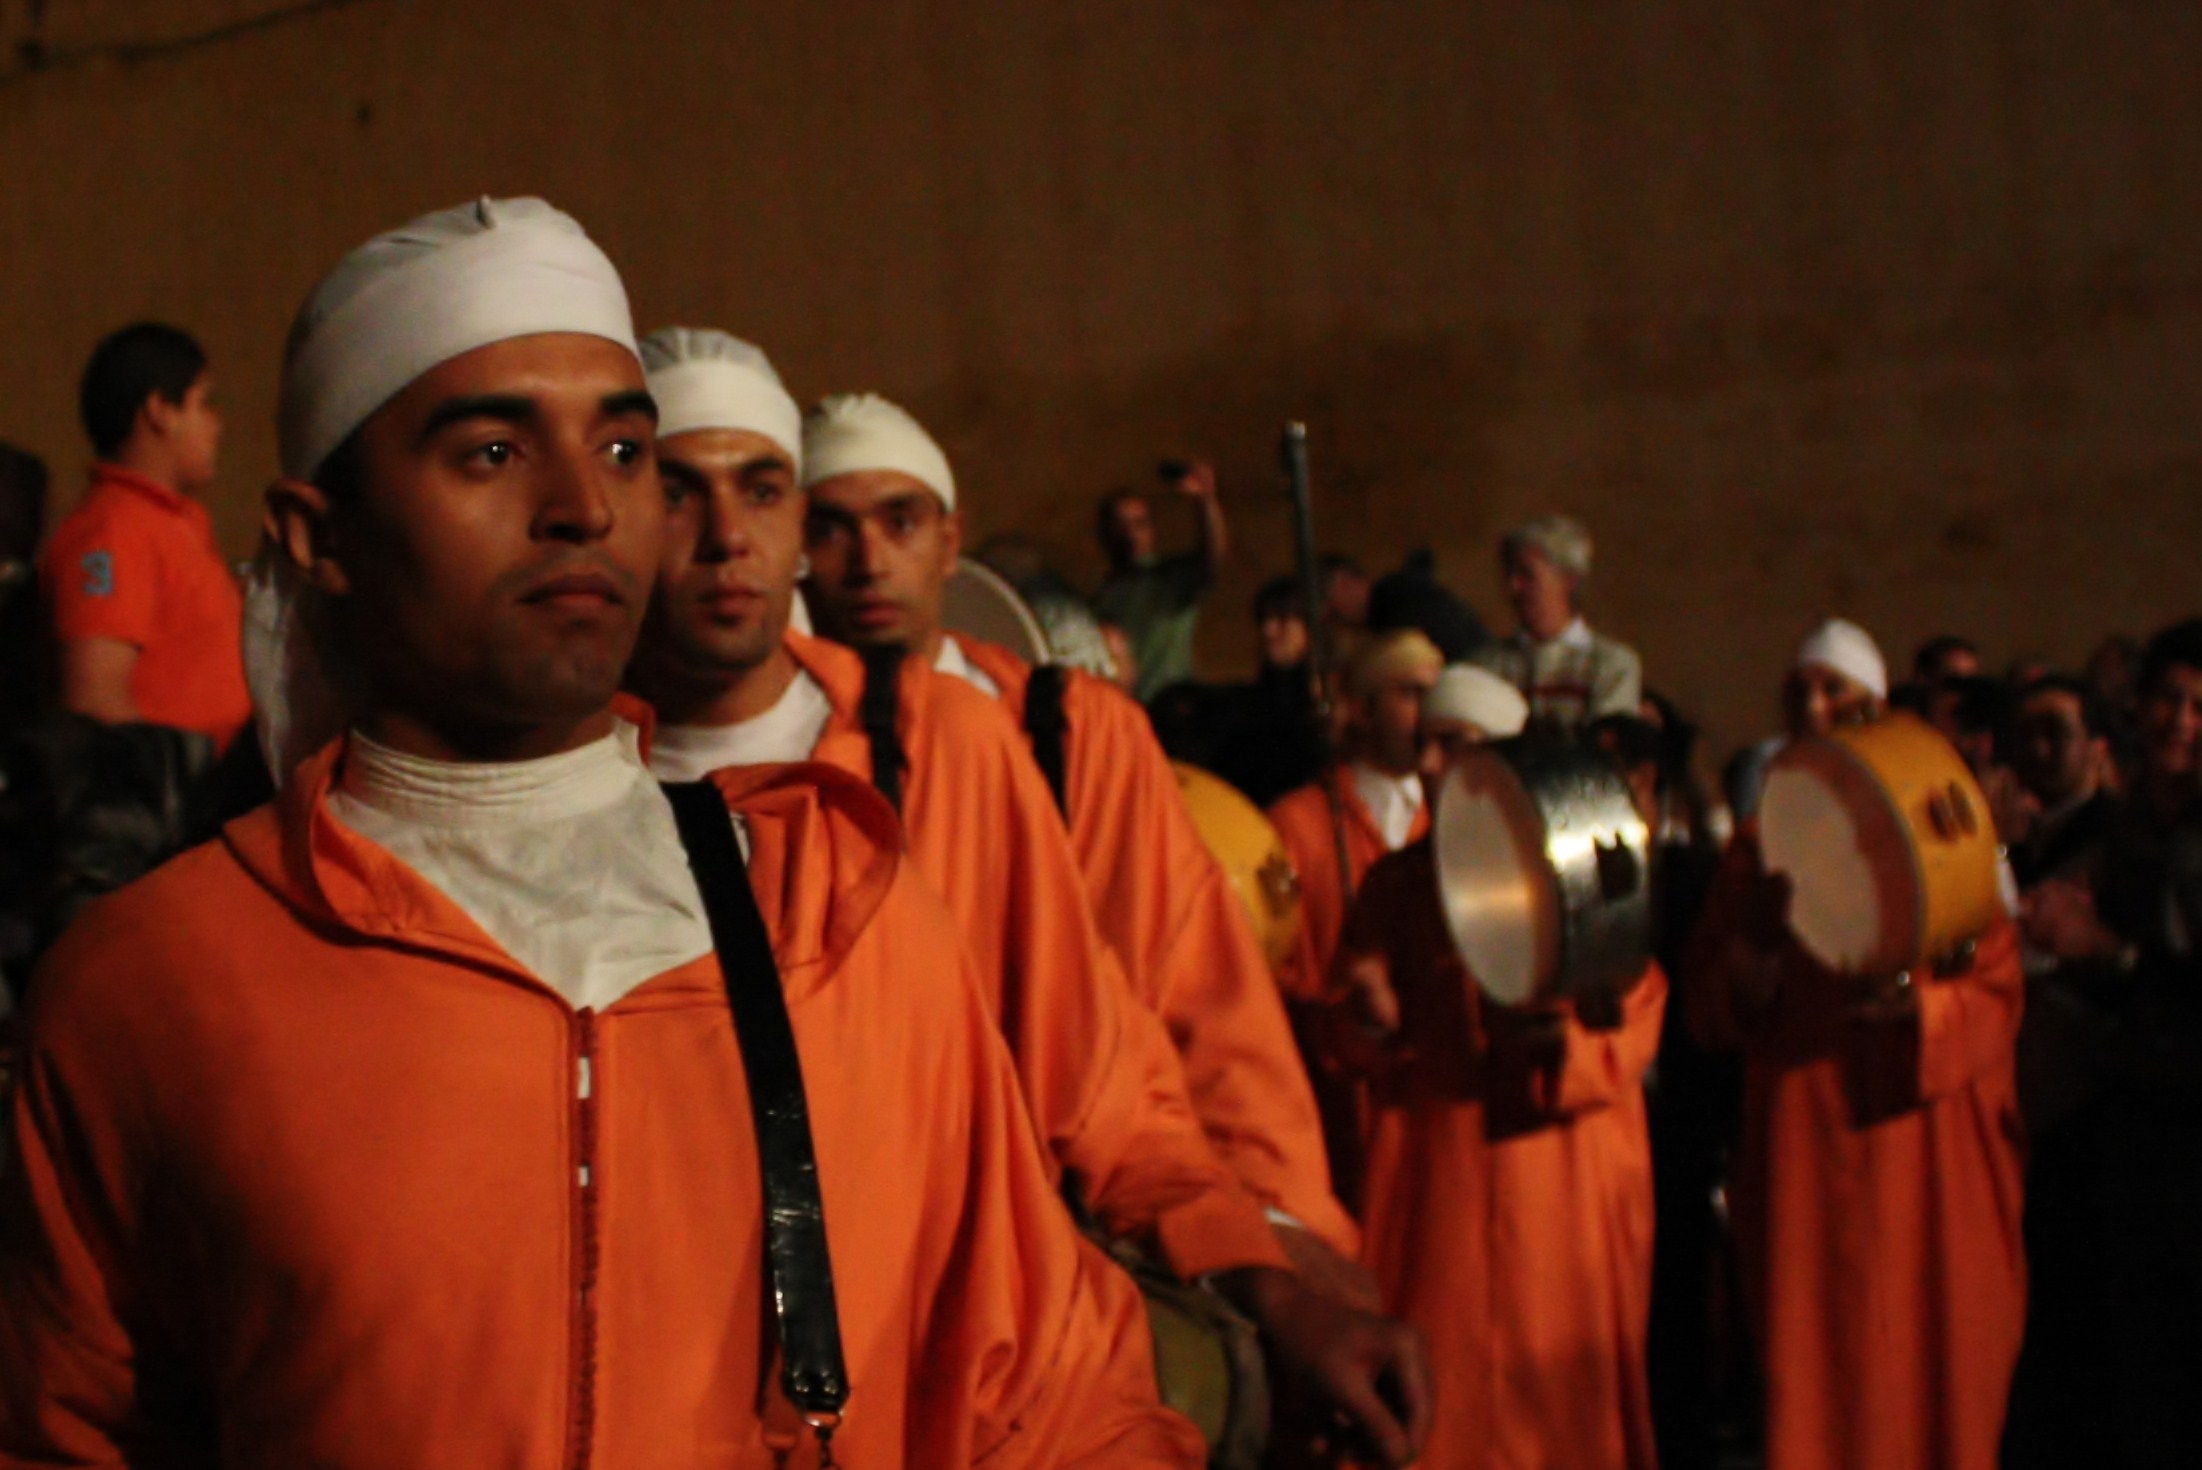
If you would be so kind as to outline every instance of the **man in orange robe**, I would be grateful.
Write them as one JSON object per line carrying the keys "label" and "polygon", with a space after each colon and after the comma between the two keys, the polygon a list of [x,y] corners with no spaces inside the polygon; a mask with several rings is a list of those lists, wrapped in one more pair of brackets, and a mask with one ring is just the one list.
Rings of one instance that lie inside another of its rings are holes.
{"label": "man in orange robe", "polygon": [[759,352],[722,333],[670,328],[645,344],[654,384],[668,411],[661,447],[676,503],[653,615],[630,680],[661,714],[652,759],[663,774],[686,775],[748,761],[806,756],[873,779],[876,759],[895,760],[912,855],[962,921],[1051,1150],[1112,1232],[1155,1238],[1169,1264],[1186,1278],[1222,1272],[1219,1284],[1258,1320],[1279,1350],[1359,1413],[1376,1413],[1372,1375],[1402,1349],[1395,1326],[1346,1311],[1299,1286],[1261,1209],[1215,1156],[1193,1115],[1169,1032],[1127,988],[1120,967],[1095,930],[1074,857],[1045,785],[1004,711],[982,693],[915,660],[893,664],[892,752],[877,748],[866,722],[867,668],[849,649],[787,632],[804,524],[791,403]]}
{"label": "man in orange robe", "polygon": [[[2006,921],[1985,934],[1963,972],[1904,983],[1834,975],[1807,954],[1786,928],[1787,882],[1764,874],[1754,825],[1736,837],[1689,948],[1684,982],[1691,1024],[1707,1044],[1741,1049],[1745,1058],[1744,1131],[1731,1193],[1748,1297],[1764,1366],[1768,1470],[1987,1470],[1997,1464],[2008,1391],[2024,1331],[2025,1271],[2021,1225],[2024,1150],[2013,1059],[2025,991],[2016,933]],[[1834,702],[1792,694],[1792,735],[1811,736],[1838,716]],[[1836,670],[1873,692],[1863,645]],[[1800,657],[1798,673],[1811,678],[1819,666]]]}
{"label": "man in orange robe", "polygon": [[[1652,1470],[1656,1463],[1644,1356],[1651,1297],[1653,1193],[1643,1076],[1657,1050],[1668,985],[1654,964],[1621,1001],[1618,1025],[1588,1026],[1570,1002],[1511,1008],[1486,999],[1463,966],[1438,903],[1432,841],[1426,836],[1374,862],[1351,911],[1334,968],[1330,999],[1341,1061],[1368,1080],[1370,1113],[1364,1210],[1367,1258],[1389,1305],[1422,1330],[1431,1355],[1435,1415],[1422,1464],[1432,1470],[1542,1470]],[[1520,732],[1529,710],[1514,687],[1479,667],[1454,666],[1440,679],[1426,709],[1453,747]]]}
{"label": "man in orange robe", "polygon": [[[1141,999],[1166,1025],[1182,1059],[1195,1108],[1220,1154],[1277,1215],[1298,1260],[1310,1232],[1346,1258],[1358,1250],[1355,1229],[1331,1192],[1314,1101],[1259,945],[1228,878],[1200,838],[1147,714],[1119,688],[1079,670],[1057,667],[1059,734],[1050,737],[1031,722],[1034,667],[1003,646],[949,632],[943,622],[947,583],[960,547],[960,521],[952,511],[941,525],[947,557],[910,560],[907,578],[892,585],[869,561],[843,557],[841,576],[813,575],[809,588],[823,625],[844,643],[908,647],[922,663],[955,673],[998,700],[1038,755],[1044,743],[1061,779],[1057,799],[1100,929]],[[828,530],[848,508],[830,479],[813,493],[817,525]],[[854,612],[866,600],[891,603],[892,625],[867,629]],[[836,427],[823,415],[811,431],[837,453]],[[926,466],[954,490],[947,464]]]}
{"label": "man in orange robe", "polygon": [[[1300,882],[1301,922],[1298,939],[1276,977],[1293,1016],[1318,1097],[1336,1194],[1352,1208],[1359,1205],[1363,1170],[1364,1102],[1358,1082],[1330,1073],[1321,1040],[1327,979],[1352,897],[1377,859],[1425,835],[1428,825],[1420,777],[1419,704],[1443,667],[1443,656],[1424,634],[1402,629],[1365,643],[1346,672],[1348,755],[1316,781],[1280,799],[1268,812]],[[1341,872],[1341,832],[1346,868]]]}
{"label": "man in orange robe", "polygon": [[[315,631],[341,659],[354,729],[288,775],[284,798],[89,911],[52,954],[35,992],[0,1195],[0,1462],[12,1465],[676,1466],[816,1464],[826,1447],[781,1398],[755,1122],[712,938],[665,799],[609,706],[636,634],[665,522],[645,386],[617,273],[571,221],[537,201],[486,201],[419,220],[354,252],[315,292],[292,335],[284,382],[284,470],[269,498],[271,531],[320,603]],[[846,1465],[1197,1465],[1198,1435],[1155,1403],[1152,1355],[1137,1294],[1064,1216],[950,918],[901,856],[893,817],[871,792],[831,772],[766,770],[723,778],[801,1053],[850,1389],[831,1447]]]}

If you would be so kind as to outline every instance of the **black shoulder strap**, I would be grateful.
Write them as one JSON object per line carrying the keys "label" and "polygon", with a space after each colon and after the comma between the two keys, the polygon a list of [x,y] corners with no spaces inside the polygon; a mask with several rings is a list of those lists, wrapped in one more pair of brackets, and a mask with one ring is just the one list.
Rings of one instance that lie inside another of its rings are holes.
{"label": "black shoulder strap", "polygon": [[782,1385],[790,1402],[826,1437],[848,1395],[833,1276],[800,1060],[768,932],[756,903],[723,796],[708,782],[664,784],[708,917],[748,1081],[764,1186],[767,1262],[782,1358]]}
{"label": "black shoulder strap", "polygon": [[859,719],[870,746],[873,785],[899,813],[902,800],[902,778],[908,763],[897,729],[901,668],[907,652],[898,646],[864,647],[865,683],[859,706]]}
{"label": "black shoulder strap", "polygon": [[1027,687],[1023,723],[1036,761],[1052,791],[1058,810],[1068,817],[1066,748],[1068,728],[1064,705],[1067,670],[1059,664],[1041,664],[1033,670]]}

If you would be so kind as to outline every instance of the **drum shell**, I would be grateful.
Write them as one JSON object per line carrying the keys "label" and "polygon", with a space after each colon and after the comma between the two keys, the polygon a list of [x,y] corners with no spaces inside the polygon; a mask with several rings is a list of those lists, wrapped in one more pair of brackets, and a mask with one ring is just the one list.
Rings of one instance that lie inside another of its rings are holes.
{"label": "drum shell", "polygon": [[1301,918],[1298,880],[1280,835],[1259,808],[1235,788],[1204,769],[1182,762],[1172,763],[1188,811],[1208,850],[1218,861],[1247,914],[1254,932],[1273,968],[1284,964],[1299,935]]}
{"label": "drum shell", "polygon": [[[1527,736],[1479,748],[1454,766],[1441,786],[1433,835],[1441,908],[1469,973],[1492,999],[1504,1004],[1524,1004],[1620,993],[1639,977],[1651,959],[1655,923],[1650,886],[1650,833],[1620,773],[1597,751],[1570,741]],[[1500,843],[1517,855],[1519,877],[1487,859]],[[1527,926],[1527,932],[1493,942],[1492,926]],[[1508,951],[1532,957],[1525,966],[1495,958]],[[1527,890],[1509,895],[1503,889],[1524,884]]]}
{"label": "drum shell", "polygon": [[[1997,837],[1988,800],[1963,758],[1940,732],[1916,717],[1899,711],[1869,724],[1838,730],[1825,737],[1793,741],[1769,765],[1769,786],[1782,773],[1810,772],[1861,805],[1858,816],[1883,905],[1877,941],[1862,960],[1816,954],[1825,964],[1858,974],[1893,974],[1929,968],[1978,938],[2004,913]],[[1787,872],[1800,888],[1813,880],[1810,857],[1788,853],[1783,834],[1767,824],[1780,810],[1771,804],[1762,816],[1761,840],[1770,870]]]}
{"label": "drum shell", "polygon": [[941,622],[945,631],[1003,645],[1025,661],[1036,665],[1054,661],[1052,650],[1038,616],[1008,582],[991,569],[969,557],[963,557],[945,584]]}

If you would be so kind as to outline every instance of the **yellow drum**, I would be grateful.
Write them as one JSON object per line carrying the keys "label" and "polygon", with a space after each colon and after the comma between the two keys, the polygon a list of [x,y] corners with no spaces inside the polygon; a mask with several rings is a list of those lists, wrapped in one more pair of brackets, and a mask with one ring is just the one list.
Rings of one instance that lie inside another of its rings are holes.
{"label": "yellow drum", "polygon": [[1776,754],[1768,770],[1759,816],[1765,867],[1793,880],[1790,927],[1807,951],[1837,973],[1876,975],[1920,970],[1948,958],[1982,935],[2004,911],[1999,883],[1999,849],[1988,801],[1963,759],[1937,730],[1912,715],[1898,713],[1824,738],[1793,741]]}
{"label": "yellow drum", "polygon": [[1300,922],[1299,883],[1278,833],[1259,809],[1238,790],[1206,770],[1180,761],[1172,764],[1188,809],[1205,843],[1225,871],[1251,919],[1254,930],[1273,966],[1283,961],[1297,937]]}

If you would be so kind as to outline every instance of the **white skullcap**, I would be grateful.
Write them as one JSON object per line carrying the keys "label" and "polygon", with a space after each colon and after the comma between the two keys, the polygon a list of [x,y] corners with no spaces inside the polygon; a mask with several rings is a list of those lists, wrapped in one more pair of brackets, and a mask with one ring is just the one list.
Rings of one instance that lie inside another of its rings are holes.
{"label": "white skullcap", "polygon": [[772,441],[788,453],[800,471],[803,415],[764,352],[749,342],[711,328],[666,327],[652,333],[640,343],[641,356],[659,413],[657,433],[661,440],[692,431],[715,429],[754,432]]}
{"label": "white skullcap", "polygon": [[946,456],[935,441],[911,415],[885,398],[871,394],[840,394],[823,399],[803,421],[802,481],[806,489],[840,475],[883,470],[905,473],[933,490],[951,511],[956,505],[955,485]]}
{"label": "white skullcap", "polygon": [[285,475],[310,480],[334,450],[379,408],[419,376],[453,357],[504,340],[545,333],[588,333],[636,350],[630,311],[621,280],[610,261],[573,219],[539,199],[485,199],[425,215],[350,252],[316,287],[293,323],[286,351],[279,406],[280,457]]}
{"label": "white skullcap", "polygon": [[1492,738],[1503,739],[1520,734],[1526,726],[1531,711],[1527,701],[1514,684],[1476,665],[1458,663],[1445,666],[1434,686],[1423,696],[1422,713],[1426,720],[1451,720],[1474,726]]}
{"label": "white skullcap", "polygon": [[1535,518],[1510,531],[1504,539],[1503,548],[1508,554],[1524,549],[1536,550],[1561,571],[1582,579],[1590,574],[1593,545],[1588,529],[1579,521],[1566,515],[1547,515]]}
{"label": "white skullcap", "polygon": [[1802,640],[1792,665],[1799,670],[1814,665],[1834,670],[1866,688],[1878,698],[1887,698],[1888,682],[1885,660],[1871,636],[1853,622],[1831,618]]}

